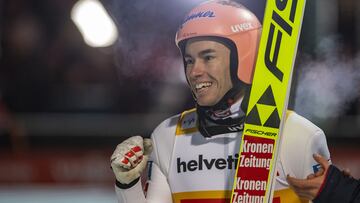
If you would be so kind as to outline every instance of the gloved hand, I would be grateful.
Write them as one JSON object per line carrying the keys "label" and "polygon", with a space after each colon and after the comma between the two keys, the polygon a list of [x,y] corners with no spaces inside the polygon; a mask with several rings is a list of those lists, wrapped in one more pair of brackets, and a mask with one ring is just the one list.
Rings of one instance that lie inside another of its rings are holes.
{"label": "gloved hand", "polygon": [[128,184],[140,177],[141,173],[145,170],[149,156],[152,150],[152,143],[150,139],[144,139],[140,136],[134,136],[127,139],[118,145],[115,150],[111,157],[110,161],[111,163],[111,167],[118,181],[123,184]]}

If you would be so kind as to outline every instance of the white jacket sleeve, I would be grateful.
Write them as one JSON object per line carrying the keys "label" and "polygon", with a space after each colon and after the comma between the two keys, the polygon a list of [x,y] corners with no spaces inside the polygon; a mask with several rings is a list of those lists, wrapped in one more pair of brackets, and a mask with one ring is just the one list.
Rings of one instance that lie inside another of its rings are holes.
{"label": "white jacket sleeve", "polygon": [[330,153],[328,149],[325,135],[323,131],[322,130],[318,130],[312,137],[313,138],[309,140],[306,147],[307,147],[307,151],[312,152],[304,154],[304,165],[310,167],[304,168],[304,172],[303,176],[304,178],[310,174],[313,173],[317,172],[318,169],[319,171],[320,164],[319,164],[314,160],[313,155],[314,153],[318,154],[322,156],[330,161]]}
{"label": "white jacket sleeve", "polygon": [[118,200],[119,203],[171,203],[172,201],[171,193],[167,182],[166,178],[157,165],[154,162],[151,166],[151,180],[148,181],[149,185],[146,198],[142,189],[141,181],[139,181],[133,186],[129,188],[125,189],[121,189],[117,186],[115,186],[115,189]]}
{"label": "white jacket sleeve", "polygon": [[133,186],[129,188],[125,189],[121,189],[117,186],[115,184],[115,189],[117,197],[119,203],[144,203],[146,202],[144,194],[142,189],[141,182],[142,181],[137,181],[137,183]]}
{"label": "white jacket sleeve", "polygon": [[159,168],[156,164],[152,164],[151,176],[151,180],[148,181],[149,183],[146,199],[146,203],[170,203],[172,202],[172,198],[170,189],[166,178]]}
{"label": "white jacket sleeve", "polygon": [[285,173],[298,178],[306,178],[306,176],[312,173],[316,172],[318,166],[319,166],[313,158],[313,154],[317,153],[329,159],[330,159],[330,154],[328,149],[325,135],[323,131],[318,127],[306,119],[300,116],[294,112],[287,118],[284,130],[284,137],[282,143],[280,155],[281,159],[284,164],[285,168]]}

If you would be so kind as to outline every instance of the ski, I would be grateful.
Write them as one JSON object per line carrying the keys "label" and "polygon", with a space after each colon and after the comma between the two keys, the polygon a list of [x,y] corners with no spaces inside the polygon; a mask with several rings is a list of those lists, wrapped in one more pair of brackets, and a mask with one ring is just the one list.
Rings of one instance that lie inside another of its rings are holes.
{"label": "ski", "polygon": [[250,202],[255,203],[272,202],[273,193],[275,180],[274,176],[276,169],[276,162],[280,147],[282,130],[285,120],[291,84],[292,73],[297,51],[298,42],[300,34],[306,0],[268,0],[266,5],[262,32],[251,91],[248,105],[240,150],[240,156],[235,174],[231,198],[231,203]]}

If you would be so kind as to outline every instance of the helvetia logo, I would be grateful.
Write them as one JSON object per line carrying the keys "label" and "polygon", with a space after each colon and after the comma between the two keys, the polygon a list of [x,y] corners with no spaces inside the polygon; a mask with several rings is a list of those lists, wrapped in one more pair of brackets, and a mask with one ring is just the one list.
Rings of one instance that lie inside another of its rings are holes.
{"label": "helvetia logo", "polygon": [[182,161],[180,157],[177,158],[177,171],[178,173],[185,172],[190,171],[188,172],[199,170],[209,170],[213,168],[214,167],[217,169],[221,170],[226,169],[231,169],[235,170],[239,155],[235,154],[234,156],[230,155],[226,158],[228,159],[222,158],[212,158],[210,159],[204,158],[202,154],[199,154],[197,160],[195,160],[195,159],[187,161]]}
{"label": "helvetia logo", "polygon": [[[187,161],[183,160],[179,156],[177,159],[177,173],[189,172],[207,170],[211,170],[215,169],[222,170],[228,169],[229,170],[235,170],[239,158],[238,154],[233,155],[235,156],[230,155],[226,158],[212,158],[210,159],[204,158],[202,154],[201,154],[195,159]],[[241,167],[256,168],[264,168],[268,170],[270,169],[271,158],[264,158],[256,154],[248,156],[242,155],[241,154],[239,163]],[[259,150],[265,153],[271,153],[273,149],[273,145],[264,144],[261,146],[257,146],[250,143],[248,149],[244,148],[245,152],[247,149],[250,153],[253,150]]]}

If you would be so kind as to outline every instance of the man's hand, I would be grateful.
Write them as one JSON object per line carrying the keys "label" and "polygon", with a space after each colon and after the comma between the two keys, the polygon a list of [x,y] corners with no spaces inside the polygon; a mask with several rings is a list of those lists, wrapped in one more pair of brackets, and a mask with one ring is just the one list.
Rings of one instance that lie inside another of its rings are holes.
{"label": "man's hand", "polygon": [[152,144],[150,139],[144,139],[140,136],[134,136],[127,139],[118,145],[115,150],[111,157],[110,161],[111,163],[111,167],[118,181],[123,184],[128,184],[130,183],[139,177],[146,167],[149,156],[152,150]]}
{"label": "man's hand", "polygon": [[307,176],[307,179],[299,179],[288,176],[290,175],[287,176],[287,180],[290,186],[296,193],[299,197],[305,199],[309,200],[313,200],[316,197],[325,178],[326,173],[330,165],[328,161],[323,157],[317,154],[312,155],[316,161],[317,162],[321,165],[321,167],[318,172],[314,173],[316,174],[311,174]]}

